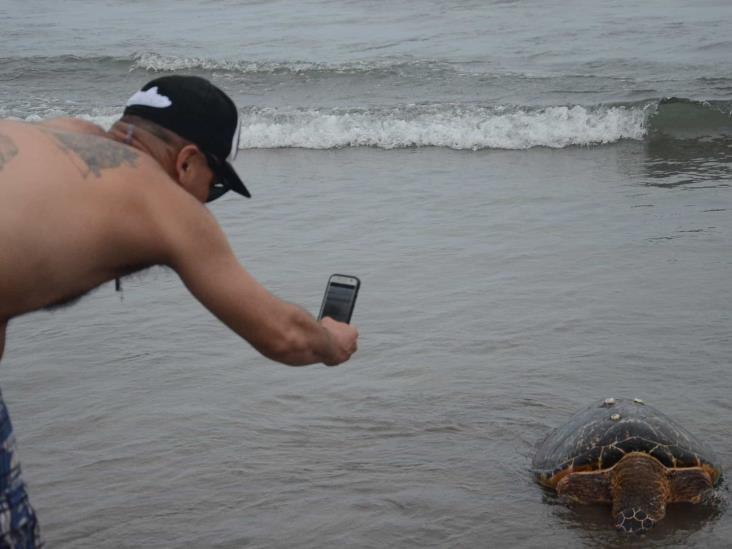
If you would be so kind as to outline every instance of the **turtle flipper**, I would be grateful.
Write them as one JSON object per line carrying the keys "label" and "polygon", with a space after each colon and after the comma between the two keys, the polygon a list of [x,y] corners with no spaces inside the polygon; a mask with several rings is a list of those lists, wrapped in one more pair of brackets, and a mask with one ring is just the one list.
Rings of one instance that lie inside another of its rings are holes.
{"label": "turtle flipper", "polygon": [[670,489],[670,501],[675,502],[684,502],[699,503],[706,492],[713,488],[713,484],[712,479],[707,471],[701,467],[686,468],[669,470],[668,477]]}
{"label": "turtle flipper", "polygon": [[606,503],[610,503],[612,500],[609,477],[607,471],[594,471],[592,472],[575,473],[567,475],[558,482],[556,488],[558,494],[574,502],[583,504]]}

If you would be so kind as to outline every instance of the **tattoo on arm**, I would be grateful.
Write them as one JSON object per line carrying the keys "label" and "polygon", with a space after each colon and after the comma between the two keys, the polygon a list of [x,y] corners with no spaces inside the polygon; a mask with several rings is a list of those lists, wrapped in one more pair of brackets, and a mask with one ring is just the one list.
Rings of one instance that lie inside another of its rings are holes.
{"label": "tattoo on arm", "polygon": [[61,149],[66,153],[72,152],[85,163],[87,170],[80,169],[84,178],[91,172],[97,177],[101,176],[101,170],[116,168],[124,164],[135,168],[138,152],[114,142],[89,135],[58,132],[52,132],[59,144]]}
{"label": "tattoo on arm", "polygon": [[9,137],[5,135],[0,133],[0,170],[2,170],[3,166],[13,158],[18,153],[18,149],[16,145],[13,140]]}

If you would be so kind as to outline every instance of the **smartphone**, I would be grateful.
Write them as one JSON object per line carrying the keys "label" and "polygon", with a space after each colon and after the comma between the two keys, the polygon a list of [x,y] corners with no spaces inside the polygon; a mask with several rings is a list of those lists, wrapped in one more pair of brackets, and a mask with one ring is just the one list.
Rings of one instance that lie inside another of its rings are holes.
{"label": "smartphone", "polygon": [[360,279],[351,275],[334,274],[329,277],[320,311],[318,318],[319,320],[327,316],[341,322],[348,323],[350,322],[353,311],[360,286]]}

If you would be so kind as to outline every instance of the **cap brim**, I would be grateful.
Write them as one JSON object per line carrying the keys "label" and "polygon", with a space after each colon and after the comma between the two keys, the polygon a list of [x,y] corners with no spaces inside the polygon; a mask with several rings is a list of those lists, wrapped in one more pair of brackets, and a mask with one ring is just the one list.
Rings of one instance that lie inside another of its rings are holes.
{"label": "cap brim", "polygon": [[210,191],[207,202],[210,202],[218,198],[230,190],[231,190],[250,199],[251,195],[231,165],[227,162],[220,162],[212,155],[204,152],[210,167],[214,173],[216,180]]}
{"label": "cap brim", "polygon": [[217,165],[214,171],[217,177],[218,182],[221,182],[231,190],[248,198],[252,197],[250,193],[231,165],[227,162],[224,162]]}

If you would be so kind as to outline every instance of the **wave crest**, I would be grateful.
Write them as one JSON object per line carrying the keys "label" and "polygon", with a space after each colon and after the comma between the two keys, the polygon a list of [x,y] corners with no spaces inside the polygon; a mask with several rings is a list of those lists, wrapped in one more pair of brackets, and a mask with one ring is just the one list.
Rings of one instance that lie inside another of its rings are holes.
{"label": "wave crest", "polygon": [[[270,74],[289,73],[293,74],[316,73],[349,74],[359,74],[407,66],[426,66],[433,69],[434,62],[419,61],[407,62],[395,62],[390,60],[362,62],[354,62],[342,64],[332,64],[301,61],[275,62],[277,61],[260,62],[241,60],[217,60],[200,57],[189,57],[171,56],[150,52],[134,54],[131,69],[155,72],[171,72],[189,70],[216,71],[235,73],[239,75],[258,74]],[[438,62],[437,67],[442,67]]]}
{"label": "wave crest", "polygon": [[719,139],[732,137],[732,110],[729,102],[717,101],[697,101],[681,98],[672,97],[660,101],[648,116],[648,124],[652,138],[668,138],[688,140],[705,139]]}
{"label": "wave crest", "polygon": [[[297,108],[249,107],[242,110],[240,148],[282,148],[331,149],[363,146],[391,149],[411,147],[444,147],[461,150],[504,149],[522,150],[537,147],[560,148],[609,144],[624,140],[631,140],[651,142],[672,140],[684,143],[693,140],[702,144],[717,141],[727,144],[732,138],[732,103],[699,101],[673,98],[635,103],[610,105],[533,107],[525,106],[482,106],[470,104],[424,104],[388,107],[356,108]],[[71,115],[79,116],[108,128],[120,113],[110,114],[107,108],[92,114],[64,112],[57,107],[50,106],[23,117],[29,120]],[[7,110],[0,104],[0,116]]]}
{"label": "wave crest", "polygon": [[271,148],[292,147],[324,149],[359,146],[369,146],[387,149],[430,146],[472,150],[487,149],[526,149],[538,146],[556,148],[578,145],[606,144],[625,139],[643,139],[646,133],[644,108],[619,106],[589,108],[581,106],[558,106],[543,108],[472,107],[449,105],[425,105],[399,108],[343,111],[314,109],[285,111],[266,108],[251,109],[244,114],[242,121],[241,148]]}

